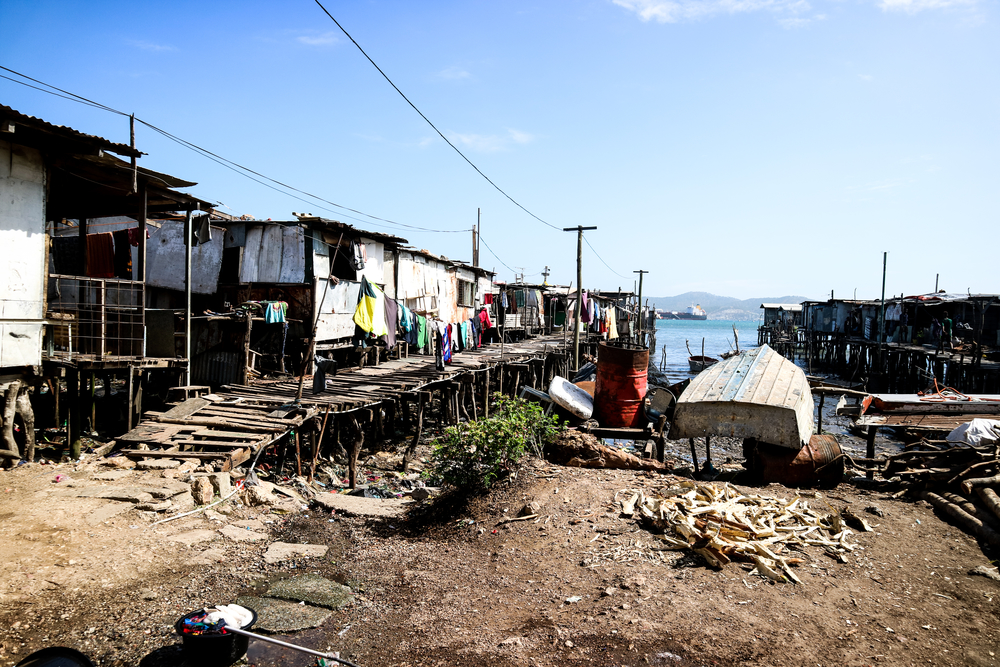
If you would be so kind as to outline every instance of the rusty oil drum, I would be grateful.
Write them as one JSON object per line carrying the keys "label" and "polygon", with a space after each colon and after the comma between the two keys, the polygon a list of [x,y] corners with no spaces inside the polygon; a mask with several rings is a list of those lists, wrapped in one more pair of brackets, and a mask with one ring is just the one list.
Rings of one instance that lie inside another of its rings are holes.
{"label": "rusty oil drum", "polygon": [[807,445],[799,450],[795,450],[763,444],[757,445],[756,456],[763,483],[776,483],[795,488],[818,486],[824,488],[834,488],[843,478],[845,466],[844,457],[835,436],[814,434]]}
{"label": "rusty oil drum", "polygon": [[610,344],[602,342],[599,347],[596,384],[594,394],[594,416],[603,427],[631,427],[636,428],[644,426],[645,414],[643,405],[647,390],[647,378],[649,351],[647,347],[630,344]]}

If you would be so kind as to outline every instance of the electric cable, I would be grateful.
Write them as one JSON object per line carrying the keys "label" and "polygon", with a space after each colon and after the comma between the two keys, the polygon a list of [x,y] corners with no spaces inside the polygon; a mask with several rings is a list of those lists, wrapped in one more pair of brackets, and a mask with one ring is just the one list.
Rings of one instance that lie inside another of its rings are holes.
{"label": "electric cable", "polygon": [[485,245],[489,251],[497,260],[513,274],[517,273],[499,257],[492,249],[484,239],[480,233],[478,239]]}
{"label": "electric cable", "polygon": [[314,0],[322,10],[337,26],[358,49],[392,87],[427,124],[482,177],[499,192],[516,206],[533,218],[551,228],[559,230],[560,228],[540,218],[511,197],[483,172],[432,123],[429,119],[396,85],[364,50],[358,43],[322,4],[319,0]]}
{"label": "electric cable", "polygon": [[624,279],[628,279],[628,277],[621,274],[614,270],[597,252],[589,242],[585,235],[583,235],[583,239],[590,248],[601,262],[610,270],[616,275]]}
{"label": "electric cable", "polygon": [[[284,191],[248,175],[252,174],[287,189],[331,205],[337,208],[364,216],[369,219],[413,230],[434,233],[463,233],[469,230],[446,230],[432,229],[398,222],[370,214],[350,207],[344,206],[277,180],[228,159],[170,133],[136,116],[135,120],[165,137],[188,148],[205,157],[235,172],[277,192],[297,199],[311,206],[315,206],[343,217],[378,226],[383,226],[347,215],[339,211],[323,207],[313,202]],[[53,90],[48,90],[2,75],[0,77],[21,85],[65,99],[90,106],[129,118],[130,114],[70,92],[0,65],[1,69]]]}

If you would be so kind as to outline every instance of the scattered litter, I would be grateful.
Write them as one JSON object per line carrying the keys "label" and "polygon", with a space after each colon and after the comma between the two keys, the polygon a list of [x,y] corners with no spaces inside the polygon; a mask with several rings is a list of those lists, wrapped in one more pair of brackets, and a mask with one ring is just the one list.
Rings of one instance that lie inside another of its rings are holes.
{"label": "scattered litter", "polygon": [[583,599],[581,596],[573,596],[566,598],[565,602],[568,604],[571,604],[579,602]]}

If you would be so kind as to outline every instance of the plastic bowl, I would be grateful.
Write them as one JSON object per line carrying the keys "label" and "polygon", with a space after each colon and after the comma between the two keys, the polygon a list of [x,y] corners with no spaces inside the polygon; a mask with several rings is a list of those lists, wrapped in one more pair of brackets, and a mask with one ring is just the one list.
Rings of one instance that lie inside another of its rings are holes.
{"label": "plastic bowl", "polygon": [[[175,624],[175,630],[182,636],[184,657],[189,664],[204,667],[227,667],[240,659],[248,651],[249,637],[231,632],[224,634],[208,634],[194,635],[183,632],[183,623],[187,618],[204,613],[203,609],[190,613],[180,618]],[[252,609],[248,609],[252,614],[252,619],[240,629],[251,630],[258,618],[257,613]]]}

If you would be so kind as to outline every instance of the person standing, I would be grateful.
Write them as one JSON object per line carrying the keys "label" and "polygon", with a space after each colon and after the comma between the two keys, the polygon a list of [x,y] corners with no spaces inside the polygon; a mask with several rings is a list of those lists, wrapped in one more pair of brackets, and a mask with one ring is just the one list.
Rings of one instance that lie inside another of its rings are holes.
{"label": "person standing", "polygon": [[942,346],[946,343],[949,350],[953,349],[953,322],[946,310],[942,322]]}

